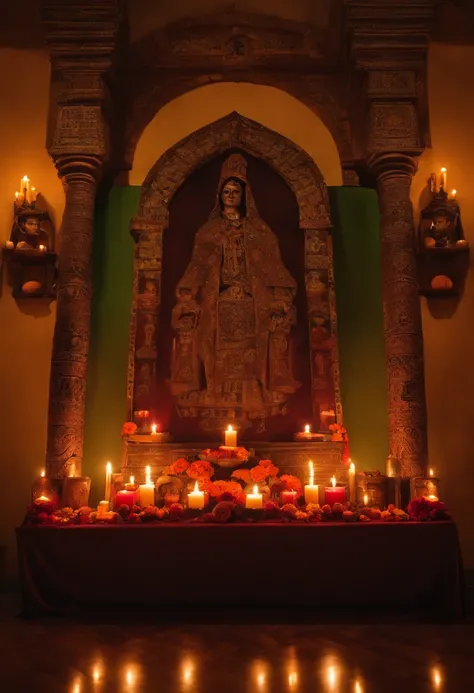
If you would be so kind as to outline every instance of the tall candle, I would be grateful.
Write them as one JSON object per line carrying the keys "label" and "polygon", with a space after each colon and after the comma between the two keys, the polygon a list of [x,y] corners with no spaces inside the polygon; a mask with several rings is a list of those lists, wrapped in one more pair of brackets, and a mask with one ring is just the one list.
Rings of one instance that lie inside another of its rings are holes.
{"label": "tall candle", "polygon": [[105,500],[110,501],[111,489],[112,466],[111,462],[107,462],[106,469],[105,491],[104,496]]}
{"label": "tall candle", "polygon": [[237,445],[237,432],[230,424],[225,432],[225,446],[228,447],[235,448]]}
{"label": "tall candle", "polygon": [[306,503],[310,503],[319,504],[319,486],[314,484],[314,466],[312,461],[309,461],[308,465],[309,467],[309,484],[305,485],[304,490],[305,499]]}
{"label": "tall candle", "polygon": [[191,509],[203,509],[205,502],[204,496],[204,492],[199,490],[198,480],[196,480],[194,488],[192,492],[188,494],[188,507]]}
{"label": "tall candle", "polygon": [[331,479],[331,487],[325,487],[325,503],[331,506],[337,503],[345,504],[345,487],[336,485],[336,478],[333,476]]}
{"label": "tall candle", "polygon": [[139,503],[142,507],[146,507],[150,505],[154,505],[155,499],[155,489],[154,484],[150,483],[146,483],[144,484],[140,484],[138,491],[139,497]]}
{"label": "tall candle", "polygon": [[253,494],[246,494],[246,509],[261,509],[263,506],[263,498],[262,494],[258,492],[258,487],[256,484],[253,489]]}
{"label": "tall candle", "polygon": [[355,464],[352,462],[350,462],[349,467],[349,499],[351,503],[356,503],[356,494],[355,471]]}

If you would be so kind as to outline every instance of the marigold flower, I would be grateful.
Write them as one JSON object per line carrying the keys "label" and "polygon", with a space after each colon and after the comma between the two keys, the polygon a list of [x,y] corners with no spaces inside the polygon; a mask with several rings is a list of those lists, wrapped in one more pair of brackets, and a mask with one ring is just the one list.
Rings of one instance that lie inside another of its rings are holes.
{"label": "marigold flower", "polygon": [[171,475],[178,475],[184,473],[188,469],[190,465],[185,458],[179,458],[172,463],[167,469],[167,473]]}
{"label": "marigold flower", "polygon": [[256,466],[250,470],[250,476],[253,482],[258,483],[262,483],[266,480],[267,476],[267,472],[265,467]]}
{"label": "marigold flower", "polygon": [[133,422],[125,422],[122,427],[122,430],[121,435],[125,437],[130,436],[135,434],[137,430],[137,425]]}
{"label": "marigold flower", "polygon": [[284,484],[285,490],[297,491],[300,495],[302,491],[302,484],[299,478],[293,475],[284,474],[280,478],[280,482]]}
{"label": "marigold flower", "polygon": [[246,469],[237,469],[232,472],[231,476],[237,479],[239,479],[245,482],[245,483],[249,483],[250,479],[250,470]]}

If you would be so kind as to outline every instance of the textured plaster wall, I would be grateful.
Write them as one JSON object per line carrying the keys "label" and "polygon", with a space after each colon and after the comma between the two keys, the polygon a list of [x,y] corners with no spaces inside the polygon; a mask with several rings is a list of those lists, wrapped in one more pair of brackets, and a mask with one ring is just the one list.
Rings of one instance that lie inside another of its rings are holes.
{"label": "textured plaster wall", "polygon": [[473,363],[474,343],[474,274],[472,270],[472,254],[474,250],[474,198],[471,187],[472,183],[474,128],[474,93],[471,86],[474,66],[474,47],[460,46],[450,47],[433,44],[430,51],[428,76],[432,142],[433,149],[425,152],[420,161],[419,171],[413,183],[412,194],[416,212],[421,192],[431,172],[438,172],[444,165],[448,170],[448,189],[457,188],[465,234],[471,246],[471,265],[466,284],[465,293],[458,305],[451,302],[438,301],[430,306],[424,297],[422,303],[428,413],[429,449],[431,465],[439,472],[443,482],[443,495],[458,521],[465,561],[469,568],[474,569],[474,525],[472,518],[474,479],[474,448],[471,436],[474,417],[474,367]]}
{"label": "textured plaster wall", "polygon": [[[6,545],[9,573],[14,568],[13,529],[22,519],[32,479],[44,464],[51,345],[55,314],[55,303],[25,301],[21,304],[13,300],[10,287],[7,283],[6,268],[1,267],[0,328],[0,471],[7,489],[0,507],[0,546]],[[50,65],[48,55],[39,51],[20,51],[2,48],[0,52],[0,91],[2,98],[0,113],[0,244],[9,238],[12,222],[12,208],[15,191],[19,189],[20,179],[26,173],[50,205],[57,227],[61,222],[64,196],[62,186],[45,148],[46,128],[49,98]]]}

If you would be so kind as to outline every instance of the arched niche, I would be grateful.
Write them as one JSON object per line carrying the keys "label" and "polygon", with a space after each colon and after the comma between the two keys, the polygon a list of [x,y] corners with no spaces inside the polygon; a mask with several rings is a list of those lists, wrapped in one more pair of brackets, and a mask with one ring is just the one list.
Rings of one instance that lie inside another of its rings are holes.
{"label": "arched niche", "polygon": [[342,184],[341,160],[337,145],[330,130],[317,114],[297,98],[278,88],[244,82],[221,82],[193,89],[173,99],[160,108],[141,134],[135,149],[129,180],[131,185],[141,185],[157,158],[181,140],[203,127],[207,126],[234,111],[279,133],[302,148],[316,162],[328,186],[338,186]]}
{"label": "arched niche", "polygon": [[320,412],[329,406],[335,408],[339,421],[342,417],[340,397],[333,268],[330,232],[331,224],[327,191],[321,172],[308,154],[288,139],[269,129],[236,113],[232,114],[193,133],[166,152],[151,169],[142,186],[138,216],[131,221],[131,230],[136,242],[128,387],[128,404],[130,416],[137,410],[149,409],[153,415],[153,404],[157,354],[145,332],[158,334],[163,256],[163,234],[168,229],[170,203],[176,193],[190,175],[206,163],[228,151],[238,150],[264,161],[284,180],[294,195],[298,206],[299,228],[304,235],[304,277],[308,307],[309,355],[311,374],[311,399],[316,427],[319,427]]}

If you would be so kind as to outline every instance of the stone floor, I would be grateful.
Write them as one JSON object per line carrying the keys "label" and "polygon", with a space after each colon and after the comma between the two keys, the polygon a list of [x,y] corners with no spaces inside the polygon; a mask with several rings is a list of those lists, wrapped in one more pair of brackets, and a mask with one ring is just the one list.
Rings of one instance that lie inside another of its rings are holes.
{"label": "stone floor", "polygon": [[204,617],[186,624],[120,623],[120,615],[103,623],[81,623],[58,620],[24,621],[16,617],[18,606],[11,598],[0,603],[0,692],[5,693],[89,693],[424,693],[440,691],[444,693],[474,693],[474,625],[417,625],[408,623],[396,625],[284,624],[273,619],[215,618],[213,623]]}

